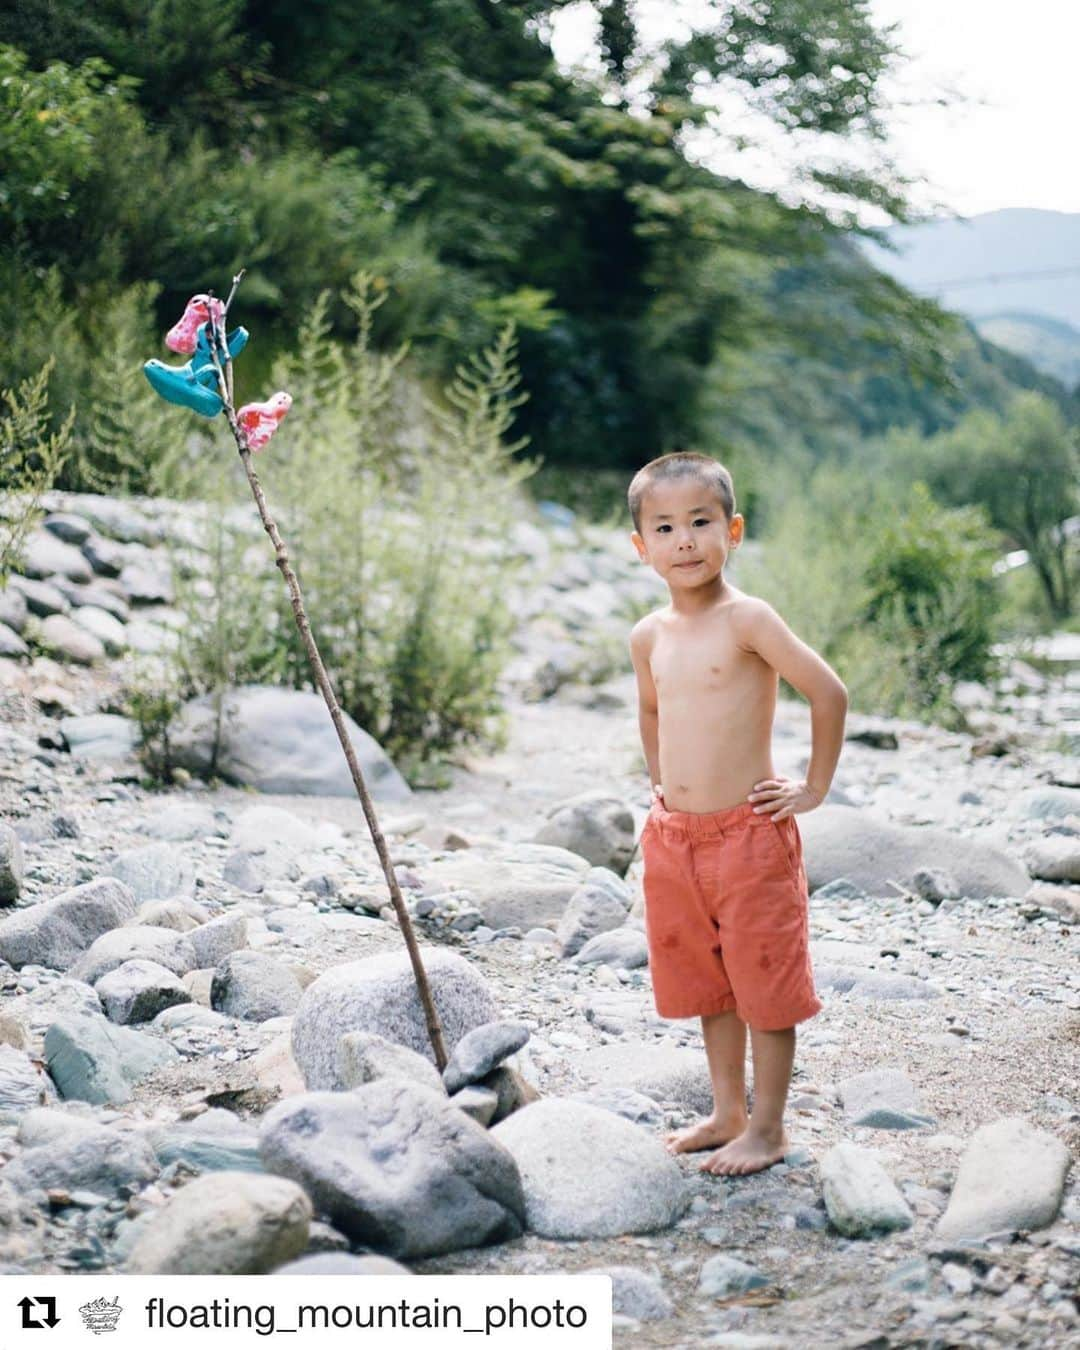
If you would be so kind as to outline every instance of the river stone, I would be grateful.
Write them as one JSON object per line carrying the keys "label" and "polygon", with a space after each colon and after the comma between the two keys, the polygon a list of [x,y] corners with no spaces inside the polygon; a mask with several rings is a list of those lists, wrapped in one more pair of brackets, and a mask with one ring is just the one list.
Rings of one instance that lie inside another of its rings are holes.
{"label": "river stone", "polygon": [[150,960],[134,959],[123,963],[101,978],[96,985],[96,991],[110,1020],[122,1024],[150,1021],[164,1008],[191,1001],[191,995],[173,972]]}
{"label": "river stone", "polygon": [[654,1099],[631,1089],[616,1087],[597,1087],[587,1091],[573,1094],[572,1100],[578,1100],[614,1113],[637,1125],[650,1128],[660,1126],[664,1119],[663,1111]]}
{"label": "river stone", "polygon": [[724,1254],[719,1254],[708,1259],[701,1268],[697,1290],[703,1296],[722,1299],[769,1285],[770,1279],[751,1265],[737,1258]]}
{"label": "river stone", "polygon": [[75,610],[89,606],[93,606],[104,611],[125,626],[130,618],[130,608],[124,599],[99,581],[86,585],[80,584],[58,577],[53,577],[53,583],[69,602],[73,608],[71,618],[75,618]]}
{"label": "river stone", "polygon": [[[228,691],[224,701],[222,730],[215,770],[220,777],[269,793],[353,797],[355,788],[325,704],[319,694],[260,686],[249,686]],[[175,763],[202,776],[210,772],[216,720],[212,695],[185,703],[171,737]],[[397,802],[411,798],[411,790],[378,743],[345,714],[345,723],[368,787],[376,801]]]}
{"label": "river stone", "polygon": [[142,828],[144,833],[151,837],[172,842],[184,842],[209,836],[219,836],[222,832],[215,812],[208,806],[194,802],[171,802],[143,824]]}
{"label": "river stone", "polygon": [[403,1045],[398,1044],[374,1033],[353,1031],[341,1037],[338,1050],[338,1078],[343,1088],[349,1090],[383,1078],[408,1081],[441,1095],[446,1095],[443,1081],[437,1069],[429,1059]]}
{"label": "river stone", "polygon": [[140,906],[134,920],[130,921],[130,926],[146,926],[158,928],[168,928],[180,933],[190,933],[209,920],[208,912],[191,899],[172,898],[174,899],[144,901]]}
{"label": "river stone", "polygon": [[874,1154],[848,1141],[842,1141],[829,1150],[821,1160],[820,1169],[827,1212],[834,1227],[847,1237],[863,1237],[912,1226],[913,1217],[908,1205]]}
{"label": "river stone", "polygon": [[457,1091],[450,1099],[452,1105],[484,1126],[491,1124],[498,1111],[500,1099],[497,1091],[474,1084]]}
{"label": "river stone", "polygon": [[163,537],[159,523],[150,521],[127,500],[94,494],[81,494],[79,500],[80,511],[99,532],[123,543],[134,543],[153,545],[160,543]]}
{"label": "river stone", "polygon": [[156,1069],[179,1061],[179,1054],[173,1047],[158,1038],[113,1024],[101,1014],[69,1014],[56,1019],[45,1034],[44,1052],[49,1071],[62,1097],[98,1104],[122,1104],[132,1099],[131,1085]]}
{"label": "river stone", "polygon": [[853,997],[887,1001],[906,1001],[932,999],[940,996],[940,992],[921,978],[890,972],[882,972],[859,968],[847,968],[822,965],[815,967],[814,975],[816,987],[819,993],[826,990],[848,994]]}
{"label": "river stone", "polygon": [[910,886],[918,869],[940,866],[948,870],[963,896],[979,899],[991,896],[1022,896],[1030,885],[1025,868],[996,849],[961,835],[927,827],[898,827],[879,820],[861,809],[828,804],[800,818],[808,880],[812,892],[836,878],[844,877],[872,896],[895,896],[893,883]]}
{"label": "river stone", "polygon": [[83,517],[73,513],[60,511],[51,513],[42,520],[42,527],[66,543],[80,546],[90,535],[91,527]]}
{"label": "river stone", "polygon": [[180,976],[197,967],[195,952],[189,937],[172,929],[143,926],[126,926],[101,934],[70,968],[70,977],[95,985],[105,975],[127,961],[141,959],[153,961]]}
{"label": "river stone", "polygon": [[265,953],[253,951],[234,951],[227,956],[215,970],[211,988],[211,1006],[214,1010],[245,1021],[263,1022],[275,1017],[292,1016],[301,998],[301,987],[293,973],[284,964]]}
{"label": "river stone", "polygon": [[659,1278],[633,1266],[619,1265],[615,1266],[592,1267],[580,1272],[584,1275],[606,1276],[612,1279],[612,1310],[617,1315],[640,1321],[665,1320],[674,1314],[674,1305],[664,1290]]}
{"label": "river stone", "polygon": [[84,982],[63,977],[41,985],[9,1006],[25,1019],[34,1036],[43,1036],[54,1021],[61,1017],[72,1014],[90,1014],[101,1017],[103,1010],[95,990]]}
{"label": "river stone", "polygon": [[29,656],[29,648],[26,643],[16,632],[5,624],[0,621],[0,657],[16,659],[21,659]]}
{"label": "river stone", "polygon": [[646,937],[638,928],[623,926],[590,938],[571,959],[572,963],[579,966],[604,964],[628,970],[642,967],[648,964],[648,949]]}
{"label": "river stone", "polygon": [[510,845],[475,850],[452,855],[422,869],[422,876],[429,889],[444,889],[447,885],[467,891],[490,927],[555,928],[569,901],[590,870],[585,859],[566,850],[544,845]]}
{"label": "river stone", "polygon": [[87,666],[103,661],[106,655],[105,645],[98,638],[65,615],[53,614],[42,620],[38,632],[38,641],[60,659]]}
{"label": "river stone", "polygon": [[66,614],[70,608],[70,603],[60,590],[53,584],[14,574],[8,577],[8,588],[16,591],[23,596],[31,614],[44,618],[54,614]]}
{"label": "river stone", "polygon": [[275,1270],[273,1275],[303,1275],[411,1276],[412,1272],[408,1268],[389,1258],[376,1255],[357,1256],[346,1252],[319,1252],[301,1258]]}
{"label": "river stone", "polygon": [[247,947],[247,917],[239,911],[234,911],[219,916],[189,931],[188,936],[195,951],[197,968],[216,967],[232,953]]}
{"label": "river stone", "polygon": [[[342,1089],[336,1056],[341,1037],[352,1030],[374,1032],[434,1059],[408,953],[388,952],[329,969],[305,989],[294,1017],[292,1032],[293,1054],[309,1089]],[[467,1031],[497,1018],[494,996],[485,978],[462,956],[441,948],[426,947],[421,951],[448,1054]]]}
{"label": "river stone", "polygon": [[9,904],[17,900],[20,895],[24,873],[24,859],[22,846],[17,834],[8,826],[0,822],[0,903]]}
{"label": "river stone", "polygon": [[65,971],[101,936],[133,917],[137,907],[135,897],[128,887],[114,878],[103,878],[78,886],[12,914],[0,923],[0,957],[16,968],[29,964],[40,965]]}
{"label": "river stone", "polygon": [[0,623],[17,635],[22,634],[26,626],[29,612],[25,594],[11,586],[0,585]]}
{"label": "river stone", "polygon": [[46,1104],[57,1097],[51,1080],[33,1060],[24,1051],[7,1044],[0,1044],[0,1122],[16,1120],[28,1109]]}
{"label": "river stone", "polygon": [[122,852],[109,865],[112,874],[129,886],[139,901],[170,898],[179,895],[191,895],[194,888],[194,868],[185,853],[166,842],[157,842]]}
{"label": "river stone", "polygon": [[124,624],[115,616],[103,608],[94,605],[86,604],[73,609],[70,616],[71,620],[99,640],[109,655],[118,655],[126,648],[126,640]]}
{"label": "river stone", "polygon": [[138,743],[138,729],[135,720],[114,714],[98,714],[62,718],[59,724],[59,729],[73,757],[77,759],[126,759],[133,754]]}
{"label": "river stone", "polygon": [[1019,795],[1016,804],[1017,813],[1023,818],[1051,822],[1056,822],[1064,820],[1071,816],[1080,816],[1080,789],[1059,787],[1044,787],[1031,789]]}
{"label": "river stone", "polygon": [[35,580],[47,580],[55,574],[67,577],[74,581],[85,583],[92,579],[92,571],[87,561],[79,549],[46,531],[38,530],[28,536],[20,552],[20,569],[23,574]]}
{"label": "river stone", "polygon": [[455,1093],[465,1086],[478,1082],[526,1044],[530,1034],[528,1027],[521,1023],[498,1021],[479,1026],[466,1033],[455,1045],[442,1077],[447,1093]]}
{"label": "river stone", "polygon": [[920,1128],[934,1123],[933,1119],[925,1114],[914,1086],[903,1070],[887,1067],[865,1071],[843,1081],[839,1086],[840,1097],[848,1120],[852,1125],[886,1129],[903,1129]]}
{"label": "river stone", "polygon": [[1030,844],[1025,852],[1025,861],[1032,877],[1051,882],[1080,882],[1080,837],[1069,835],[1049,835]]}
{"label": "river stone", "polygon": [[544,1237],[572,1239],[615,1236],[668,1229],[681,1216],[690,1198],[678,1166],[654,1137],[619,1116],[576,1100],[550,1098],[527,1105],[494,1127],[491,1135],[513,1155],[522,1177],[528,1229]]}
{"label": "river stone", "polygon": [[621,927],[626,921],[626,908],[605,889],[587,884],[578,888],[571,897],[556,927],[556,935],[563,957],[572,957],[591,939],[599,934]]}
{"label": "river stone", "polygon": [[432,1092],[399,1080],[380,1079],[347,1093],[306,1093],[278,1105],[265,1117],[260,1133],[260,1151],[267,1170],[296,1179],[339,1230],[358,1242],[397,1258],[428,1256],[515,1238],[523,1232],[524,1204],[519,1176],[512,1158],[482,1127]]}
{"label": "river stone", "polygon": [[1070,925],[1080,924],[1080,890],[1070,887],[1036,882],[1025,895],[1026,904],[1036,906],[1046,915],[1057,918]]}
{"label": "river stone", "polygon": [[137,558],[130,557],[122,568],[119,578],[119,583],[127,599],[134,605],[171,604],[174,597],[174,588],[172,570],[169,560],[148,551]]}
{"label": "river stone", "polygon": [[301,1188],[289,1179],[238,1172],[220,1172],[189,1182],[140,1230],[124,1269],[131,1274],[212,1275],[258,1275],[299,1256],[307,1247],[312,1210],[311,1201]]}
{"label": "river stone", "polygon": [[90,564],[94,572],[100,576],[111,578],[119,578],[127,559],[127,552],[124,546],[101,536],[92,535],[84,541],[81,547],[84,556]]}
{"label": "river stone", "polygon": [[1038,1230],[1053,1222],[1059,1209],[1070,1158],[1067,1147],[1054,1136],[1017,1117],[1000,1119],[977,1130],[962,1158],[947,1208],[938,1223],[937,1236],[947,1239],[978,1239],[1007,1230]]}
{"label": "river stone", "polygon": [[69,1190],[87,1189],[112,1197],[120,1187],[139,1189],[157,1176],[159,1169],[153,1150],[141,1135],[125,1132],[103,1125],[80,1122],[81,1128],[67,1130],[39,1146],[27,1148],[6,1166],[3,1177],[20,1191],[41,1191],[55,1188]]}
{"label": "river stone", "polygon": [[660,1102],[676,1103],[687,1110],[706,1115],[713,1110],[713,1092],[705,1055],[701,1051],[645,1042],[624,1042],[594,1048],[568,1056],[584,1079],[602,1088],[626,1088]]}
{"label": "river stone", "polygon": [[153,1129],[149,1136],[162,1168],[179,1161],[200,1171],[263,1171],[259,1156],[257,1136],[253,1128],[230,1111],[219,1108],[211,1108],[192,1120],[181,1121]]}
{"label": "river stone", "polygon": [[534,842],[562,847],[585,857],[591,864],[608,868],[621,875],[629,864],[635,848],[635,831],[632,813],[621,800],[608,793],[593,791],[578,795],[554,807],[545,823],[534,837]]}

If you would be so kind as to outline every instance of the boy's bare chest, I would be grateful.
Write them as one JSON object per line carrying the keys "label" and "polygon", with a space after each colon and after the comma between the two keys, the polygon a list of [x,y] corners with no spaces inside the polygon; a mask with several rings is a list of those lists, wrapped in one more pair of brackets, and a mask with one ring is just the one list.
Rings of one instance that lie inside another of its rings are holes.
{"label": "boy's bare chest", "polygon": [[769,667],[755,654],[741,649],[727,632],[706,631],[699,634],[660,635],[654,646],[650,664],[654,682],[660,701],[695,699],[699,697],[725,695],[739,698],[756,684],[768,685]]}

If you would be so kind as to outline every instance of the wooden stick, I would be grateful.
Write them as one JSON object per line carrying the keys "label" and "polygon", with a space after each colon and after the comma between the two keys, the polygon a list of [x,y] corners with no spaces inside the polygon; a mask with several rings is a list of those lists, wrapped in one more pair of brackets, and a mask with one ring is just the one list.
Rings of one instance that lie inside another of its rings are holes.
{"label": "wooden stick", "polygon": [[330,679],[313,635],[299,582],[290,560],[289,553],[270,511],[262,488],[252,463],[252,454],[238,421],[232,398],[231,366],[224,331],[224,319],[243,275],[243,270],[235,276],[220,326],[211,318],[211,350],[226,415],[264,528],[274,547],[276,564],[285,580],[295,620],[317,685],[325,701],[349,768],[382,869],[396,916],[405,939],[437,1066],[442,1072],[448,1061],[440,1023],[410,916],[391,862],[388,848]]}

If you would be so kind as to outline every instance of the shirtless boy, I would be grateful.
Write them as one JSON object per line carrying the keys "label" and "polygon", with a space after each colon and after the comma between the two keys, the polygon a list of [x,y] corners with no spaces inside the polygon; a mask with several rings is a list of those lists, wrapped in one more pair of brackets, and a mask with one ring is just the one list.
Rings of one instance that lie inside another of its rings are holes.
{"label": "shirtless boy", "polygon": [[[652,461],[635,476],[628,491],[637,553],[668,583],[670,602],[634,627],[629,644],[638,684],[640,728],[654,799],[642,837],[646,922],[654,994],[659,1014],[673,1019],[700,1015],[714,1096],[714,1113],[691,1128],[669,1136],[666,1146],[675,1153],[714,1149],[701,1168],[719,1175],[757,1172],[782,1159],[789,1146],[782,1122],[795,1050],[795,1025],[819,1012],[808,951],[807,887],[796,815],[820,805],[828,791],[841,750],[847,702],[846,687],[823,659],[795,636],[770,605],[735,588],[723,577],[726,560],[744,537],[729,471],[708,456],[678,452]],[[813,748],[804,781],[779,777],[772,762],[771,734],[780,676],[810,701]],[[749,1027],[754,1075],[753,1111],[746,1112],[745,1059]]]}

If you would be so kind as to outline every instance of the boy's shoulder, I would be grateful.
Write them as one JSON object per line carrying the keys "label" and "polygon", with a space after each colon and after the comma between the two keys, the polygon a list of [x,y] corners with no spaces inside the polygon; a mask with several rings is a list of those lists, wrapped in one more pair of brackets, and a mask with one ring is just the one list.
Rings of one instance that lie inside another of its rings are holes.
{"label": "boy's shoulder", "polygon": [[647,614],[637,621],[632,628],[629,637],[629,643],[632,650],[639,651],[647,650],[651,646],[665,613],[670,611],[670,606],[664,606]]}

